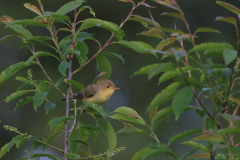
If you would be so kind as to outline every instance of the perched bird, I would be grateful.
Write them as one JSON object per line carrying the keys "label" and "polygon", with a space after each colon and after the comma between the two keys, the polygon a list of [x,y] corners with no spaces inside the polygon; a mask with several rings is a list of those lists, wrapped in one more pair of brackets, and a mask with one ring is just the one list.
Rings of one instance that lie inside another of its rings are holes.
{"label": "perched bird", "polygon": [[[114,91],[119,89],[121,88],[116,88],[114,84],[111,80],[108,80],[103,78],[99,78],[99,79],[96,84],[90,85],[87,86],[84,90],[84,96],[81,90],[79,93],[71,95],[70,98],[71,99],[82,100],[89,101],[95,104],[102,104],[108,100],[114,92]],[[65,101],[66,99],[65,97],[61,99],[61,100]],[[84,98],[85,96],[85,100]]]}

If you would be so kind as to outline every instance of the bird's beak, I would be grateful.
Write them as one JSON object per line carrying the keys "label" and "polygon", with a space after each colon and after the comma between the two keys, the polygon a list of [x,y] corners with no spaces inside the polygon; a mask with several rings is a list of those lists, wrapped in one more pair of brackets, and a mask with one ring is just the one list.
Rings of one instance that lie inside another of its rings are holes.
{"label": "bird's beak", "polygon": [[115,90],[119,90],[121,88],[112,88]]}

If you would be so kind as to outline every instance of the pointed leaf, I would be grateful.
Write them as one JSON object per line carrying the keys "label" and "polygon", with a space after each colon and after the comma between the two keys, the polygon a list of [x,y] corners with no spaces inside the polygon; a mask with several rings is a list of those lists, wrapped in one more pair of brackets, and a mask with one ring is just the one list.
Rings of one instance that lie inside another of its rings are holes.
{"label": "pointed leaf", "polygon": [[156,115],[158,110],[158,106],[154,108],[149,110],[149,118],[151,122],[152,120]]}
{"label": "pointed leaf", "polygon": [[163,120],[168,117],[174,113],[173,109],[170,107],[166,107],[168,108],[161,109],[161,110],[157,112],[156,116],[152,119],[151,123],[152,131],[154,131],[159,123]]}
{"label": "pointed leaf", "polygon": [[87,6],[84,6],[79,9],[79,13],[84,10],[87,9],[89,9],[91,14],[95,17],[95,14],[91,7]]}
{"label": "pointed leaf", "polygon": [[152,50],[154,50],[154,48],[148,44],[140,41],[128,41],[122,40],[117,42],[115,43],[117,43],[124,46],[132,49],[136,51],[136,52],[143,53],[149,53],[155,55],[156,55],[156,53],[151,51]]}
{"label": "pointed leaf", "polygon": [[147,147],[135,153],[133,157],[132,156],[132,160],[142,160],[142,155],[146,152],[152,149],[153,148]]}
{"label": "pointed leaf", "polygon": [[202,151],[206,153],[209,153],[209,150],[207,149],[208,148],[203,145],[193,141],[186,141],[181,144],[183,144],[187,145]]}
{"label": "pointed leaf", "polygon": [[15,77],[17,78],[15,79],[26,83],[30,83],[31,85],[31,82],[25,78],[21,77],[17,76],[19,77]]}
{"label": "pointed leaf", "polygon": [[171,99],[176,95],[178,91],[176,89],[182,84],[178,82],[176,82],[171,84],[168,87],[158,94],[157,94],[148,107],[148,109],[147,110],[155,108],[157,106],[158,106],[163,103]]}
{"label": "pointed leaf", "polygon": [[[78,150],[80,146],[81,145],[77,142],[70,140],[69,143],[69,148],[71,153],[73,153],[77,154]],[[77,131],[73,131],[72,135],[71,135],[70,139],[76,140],[80,140],[80,138]]]}
{"label": "pointed leaf", "polygon": [[[12,65],[3,71],[2,72],[0,75],[0,84],[2,83],[15,73],[19,70],[27,66],[27,63],[25,62],[21,62],[17,63],[13,65]],[[38,64],[34,62],[33,62],[29,65]]]}
{"label": "pointed leaf", "polygon": [[51,109],[55,108],[56,104],[55,104],[51,102],[47,102],[45,105],[46,114],[48,114],[50,110],[53,110]]}
{"label": "pointed leaf", "polygon": [[150,70],[159,65],[157,64],[153,64],[145,66],[141,68],[139,68],[141,69],[135,72],[134,73],[132,76],[146,74],[148,74]]}
{"label": "pointed leaf", "polygon": [[17,37],[17,35],[8,35],[4,37],[3,36],[0,40],[0,43],[8,39],[15,37]]}
{"label": "pointed leaf", "polygon": [[81,128],[80,126],[79,131],[79,132],[81,136],[81,140],[86,142],[89,136],[89,130],[84,128]]}
{"label": "pointed leaf", "polygon": [[91,134],[91,131],[96,131],[101,132],[105,135],[107,135],[107,132],[102,128],[97,126],[91,125],[83,125],[79,127],[87,129],[90,131]]}
{"label": "pointed leaf", "polygon": [[178,62],[181,57],[185,57],[186,55],[186,51],[181,50],[183,51],[178,51],[173,48],[171,48],[171,50],[174,55],[176,60],[177,60]]}
{"label": "pointed leaf", "polygon": [[110,52],[104,51],[103,51],[98,54],[102,55],[101,54],[114,57],[120,59],[124,64],[124,60],[122,56],[118,54]]}
{"label": "pointed leaf", "polygon": [[170,152],[168,148],[164,148],[162,149],[153,149],[149,150],[142,154],[142,159],[144,160],[149,156],[158,154],[165,153],[165,154],[170,155],[174,157],[176,157],[171,151]]}
{"label": "pointed leaf", "polygon": [[58,70],[62,75],[66,75],[66,71],[70,66],[71,65],[70,62],[68,62],[62,61],[59,65]]}
{"label": "pointed leaf", "polygon": [[45,143],[48,143],[46,144],[43,144],[43,153],[48,145],[47,144],[49,144],[53,141],[58,134],[62,132],[61,131],[57,131],[59,132],[56,132],[52,134],[47,138],[45,139]]}
{"label": "pointed leaf", "polygon": [[169,63],[159,63],[159,64],[148,71],[148,80],[149,80],[155,76],[162,72],[165,72],[171,70],[175,70],[175,68],[173,67],[171,62],[167,62]]}
{"label": "pointed leaf", "polygon": [[107,125],[108,135],[108,141],[109,149],[110,153],[114,152],[112,151],[115,150],[117,142],[117,139],[116,134],[110,122],[106,119],[105,120]]}
{"label": "pointed leaf", "polygon": [[38,88],[41,92],[49,92],[49,91],[51,87],[51,83],[47,81],[43,81],[39,83]]}
{"label": "pointed leaf", "polygon": [[53,118],[53,119],[49,121],[48,125],[50,126],[50,130],[51,129],[56,126],[56,125],[61,123],[62,122],[67,121],[72,119],[72,117],[55,117],[57,118]]}
{"label": "pointed leaf", "polygon": [[120,133],[136,133],[148,135],[150,134],[145,131],[141,129],[135,128],[123,128],[121,129],[117,132],[117,134]]}
{"label": "pointed leaf", "polygon": [[20,107],[30,102],[32,102],[34,97],[32,96],[30,96],[25,99],[20,99],[18,103],[17,103],[15,108],[14,111],[15,111]]}
{"label": "pointed leaf", "polygon": [[33,37],[32,34],[26,29],[22,27],[24,26],[20,25],[8,25],[10,26],[7,26],[15,32],[19,34],[25,38],[27,38],[25,39]]}
{"label": "pointed leaf", "polygon": [[201,154],[196,154],[189,157],[190,158],[210,158],[210,154],[208,153],[199,153]]}
{"label": "pointed leaf", "polygon": [[5,101],[8,103],[16,98],[18,98],[18,97],[31,91],[33,90],[20,90],[22,91],[18,91],[13,93],[4,100]]}
{"label": "pointed leaf", "polygon": [[236,7],[226,2],[216,1],[216,3],[227,9],[232,12],[238,15],[240,15],[240,9],[239,9]]}
{"label": "pointed leaf", "polygon": [[178,18],[182,20],[184,20],[184,16],[183,15],[178,13],[165,12],[160,15],[163,15],[169,16],[173,17]]}
{"label": "pointed leaf", "polygon": [[225,49],[223,52],[223,56],[225,63],[225,65],[227,65],[233,61],[235,58],[236,60],[237,55],[237,51],[228,49]]}
{"label": "pointed leaf", "polygon": [[135,123],[143,125],[145,125],[145,124],[142,120],[135,118],[127,116],[123,114],[118,113],[116,114],[115,114],[109,117],[112,118],[122,120]]}
{"label": "pointed leaf", "polygon": [[44,102],[44,98],[47,96],[47,92],[40,92],[36,93],[36,94],[34,98],[33,106],[36,111],[38,107]]}
{"label": "pointed leaf", "polygon": [[184,112],[185,109],[188,105],[192,99],[193,95],[193,91],[192,87],[185,87],[181,89],[174,98],[172,102],[172,108],[174,111],[176,117],[176,121],[178,119],[180,115]]}
{"label": "pointed leaf", "polygon": [[148,18],[142,17],[139,15],[132,15],[127,19],[130,20],[131,20],[139,22],[143,24],[148,24],[153,26],[157,25],[159,28],[160,26],[157,22],[153,22],[152,20]]}
{"label": "pointed leaf", "polygon": [[96,59],[97,61],[97,68],[99,72],[109,72],[109,73],[103,76],[103,78],[109,79],[107,78],[109,78],[111,73],[109,71],[112,71],[111,65],[105,56],[101,55],[97,55]]}
{"label": "pointed leaf", "polygon": [[220,31],[210,28],[204,27],[201,27],[197,28],[197,29],[194,34],[194,35],[199,32],[212,32],[215,33],[213,32],[218,33],[222,33]]}
{"label": "pointed leaf", "polygon": [[80,159],[80,155],[74,154],[76,153],[72,153],[68,152],[70,153],[65,153],[63,157],[64,159],[64,157],[68,157],[76,159]]}
{"label": "pointed leaf", "polygon": [[173,136],[169,139],[168,144],[169,145],[174,142],[187,137],[190,136],[191,136],[198,133],[202,133],[203,131],[199,129],[193,129],[195,130],[190,130],[182,133],[176,134],[178,135]]}
{"label": "pointed leaf", "polygon": [[39,52],[35,52],[33,56],[32,56],[28,59],[27,64],[28,65],[36,58],[43,56],[52,56],[58,59],[55,55],[51,54],[50,52],[38,51]]}
{"label": "pointed leaf", "polygon": [[[54,13],[64,15],[71,11],[75,9],[75,1],[73,1],[68,3],[67,3],[64,5]],[[84,1],[82,0],[76,0],[76,8],[80,6]]]}
{"label": "pointed leaf", "polygon": [[78,60],[81,66],[82,65],[88,60],[88,59],[87,55],[89,51],[88,47],[84,41],[80,42],[79,40],[75,45],[75,49],[76,51],[80,51],[80,56],[77,56]]}
{"label": "pointed leaf", "polygon": [[227,43],[216,43],[210,42],[212,43],[203,43],[199,45],[196,45],[193,49],[189,51],[189,53],[194,51],[198,51],[213,50],[220,50],[229,49],[234,50],[233,46],[231,44]]}
{"label": "pointed leaf", "polygon": [[1,148],[0,153],[0,158],[2,158],[8,151],[8,149],[9,143],[6,144]]}
{"label": "pointed leaf", "polygon": [[215,21],[216,20],[217,21],[221,21],[226,22],[232,24],[237,28],[237,22],[236,18],[232,17],[216,17]]}
{"label": "pointed leaf", "polygon": [[218,130],[218,132],[217,133],[221,135],[231,134],[240,133],[240,128],[225,128],[227,129],[222,129]]}
{"label": "pointed leaf", "polygon": [[193,149],[195,150],[192,150],[183,155],[179,158],[177,159],[180,160],[185,160],[191,155],[197,151],[197,149]]}
{"label": "pointed leaf", "polygon": [[80,83],[73,80],[69,80],[65,82],[69,83],[80,90],[80,91],[84,92],[85,86]]}
{"label": "pointed leaf", "polygon": [[42,16],[42,14],[40,10],[35,6],[30,4],[31,3],[25,3],[24,6],[25,7],[39,15]]}
{"label": "pointed leaf", "polygon": [[146,31],[144,31],[138,34],[139,35],[147,36],[152,37],[163,39],[164,39],[161,33],[160,32],[159,28],[151,28],[150,30]]}

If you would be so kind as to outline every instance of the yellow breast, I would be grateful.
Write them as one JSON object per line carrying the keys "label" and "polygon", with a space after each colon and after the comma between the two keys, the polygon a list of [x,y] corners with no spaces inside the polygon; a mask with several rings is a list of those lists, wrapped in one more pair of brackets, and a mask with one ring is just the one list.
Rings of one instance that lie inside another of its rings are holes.
{"label": "yellow breast", "polygon": [[116,90],[110,89],[106,89],[108,90],[100,90],[92,97],[86,99],[86,101],[89,101],[96,104],[102,104],[108,100],[109,100],[109,99],[114,92]]}

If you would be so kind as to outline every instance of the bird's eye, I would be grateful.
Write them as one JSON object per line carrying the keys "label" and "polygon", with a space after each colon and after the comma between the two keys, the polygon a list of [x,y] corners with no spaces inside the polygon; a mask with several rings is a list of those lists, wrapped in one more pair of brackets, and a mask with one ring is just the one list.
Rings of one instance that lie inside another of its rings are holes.
{"label": "bird's eye", "polygon": [[106,87],[109,88],[109,86]]}

